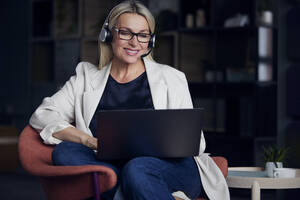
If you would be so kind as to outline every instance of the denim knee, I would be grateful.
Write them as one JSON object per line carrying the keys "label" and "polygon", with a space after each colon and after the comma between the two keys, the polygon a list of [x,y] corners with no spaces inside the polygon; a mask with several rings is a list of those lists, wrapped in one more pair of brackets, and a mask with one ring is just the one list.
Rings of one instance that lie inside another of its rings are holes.
{"label": "denim knee", "polygon": [[159,173],[157,175],[155,170],[148,170],[148,166],[146,167],[147,163],[153,158],[149,157],[139,157],[131,160],[126,164],[122,170],[122,175],[121,182],[123,190],[124,193],[129,192],[133,192],[137,194],[142,193],[143,193],[143,190],[147,187],[148,183],[147,183],[149,179],[146,177],[151,176],[159,177]]}
{"label": "denim knee", "polygon": [[67,143],[69,143],[64,141],[56,145],[52,153],[52,160],[54,165],[63,165],[63,161],[66,159],[64,159],[66,155],[64,154],[68,152],[64,152],[68,145]]}
{"label": "denim knee", "polygon": [[81,155],[82,154],[90,155],[92,150],[87,147],[86,147],[81,144],[67,141],[62,141],[64,142],[59,143],[54,149],[52,153],[52,160],[54,165],[64,165],[62,166],[71,165],[83,165]]}

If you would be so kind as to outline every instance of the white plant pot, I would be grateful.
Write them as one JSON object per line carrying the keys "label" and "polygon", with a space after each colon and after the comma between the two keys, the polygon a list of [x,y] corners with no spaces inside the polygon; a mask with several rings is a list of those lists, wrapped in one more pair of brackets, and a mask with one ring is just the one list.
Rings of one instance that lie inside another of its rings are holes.
{"label": "white plant pot", "polygon": [[[267,172],[267,176],[270,177],[274,178],[273,177],[273,171],[276,167],[277,168],[274,163],[275,162],[267,162],[265,166],[265,171]],[[276,163],[278,167],[278,168],[282,168],[283,166],[282,162],[276,162]]]}

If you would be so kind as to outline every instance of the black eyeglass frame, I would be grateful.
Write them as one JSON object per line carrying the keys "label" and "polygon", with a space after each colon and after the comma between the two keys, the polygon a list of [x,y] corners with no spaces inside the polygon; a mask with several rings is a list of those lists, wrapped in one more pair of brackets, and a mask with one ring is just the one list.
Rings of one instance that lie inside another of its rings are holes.
{"label": "black eyeglass frame", "polygon": [[[123,40],[129,41],[132,40],[133,37],[136,36],[138,41],[138,42],[143,43],[148,43],[150,41],[153,34],[149,33],[135,33],[129,30],[122,30],[115,27],[112,28],[117,32],[120,39]],[[125,39],[120,37],[120,31],[126,31],[130,33],[131,35],[132,36],[128,39]],[[144,42],[145,41],[140,41],[139,38],[140,34],[147,35],[149,36],[149,40]]]}

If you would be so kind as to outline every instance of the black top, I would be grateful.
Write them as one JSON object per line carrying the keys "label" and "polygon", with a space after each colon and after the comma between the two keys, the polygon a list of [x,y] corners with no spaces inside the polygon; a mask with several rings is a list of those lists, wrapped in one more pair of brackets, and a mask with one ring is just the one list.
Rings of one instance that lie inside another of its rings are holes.
{"label": "black top", "polygon": [[[135,79],[129,82],[125,83],[118,83],[110,74],[107,83],[95,113],[101,110],[114,110],[137,109],[154,109],[152,98],[148,81],[146,72],[145,72]],[[97,124],[96,115],[94,114],[89,127],[95,137],[97,137]]]}

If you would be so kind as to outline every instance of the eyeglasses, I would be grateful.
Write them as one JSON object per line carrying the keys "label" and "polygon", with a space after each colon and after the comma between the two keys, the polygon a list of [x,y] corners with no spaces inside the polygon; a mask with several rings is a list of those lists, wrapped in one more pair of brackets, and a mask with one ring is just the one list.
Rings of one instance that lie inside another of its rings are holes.
{"label": "eyeglasses", "polygon": [[142,43],[146,43],[150,41],[151,37],[151,34],[147,33],[135,33],[128,30],[118,29],[119,28],[115,28],[113,29],[117,32],[120,39],[129,41],[130,40],[134,37],[132,36],[137,36],[137,40]]}

